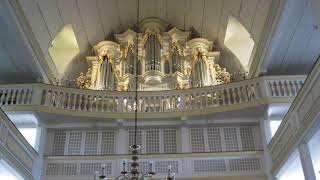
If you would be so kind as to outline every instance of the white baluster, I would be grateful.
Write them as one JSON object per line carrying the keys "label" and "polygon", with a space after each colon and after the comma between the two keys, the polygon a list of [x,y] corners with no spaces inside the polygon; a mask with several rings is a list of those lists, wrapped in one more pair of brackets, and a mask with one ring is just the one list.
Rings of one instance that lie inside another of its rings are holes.
{"label": "white baluster", "polygon": [[69,92],[68,95],[66,107],[68,109],[72,108],[71,107],[71,105],[72,93]]}
{"label": "white baluster", "polygon": [[[79,94],[78,97],[78,101],[76,102],[78,102],[77,106],[77,110],[81,110],[82,109],[82,105],[85,103],[83,103],[85,95],[81,94]],[[86,106],[84,104],[83,108],[85,111]]]}
{"label": "white baluster", "polygon": [[218,98],[219,96],[218,100],[219,98],[219,106],[221,101],[221,105],[224,106],[226,105],[225,100],[224,94],[223,90],[219,90],[218,93]]}
{"label": "white baluster", "polygon": [[275,90],[274,81],[271,81],[270,79],[269,84],[271,91],[271,96],[276,96]]}
{"label": "white baluster", "polygon": [[181,111],[185,111],[186,109],[186,95],[184,94],[180,94],[179,98],[180,96],[179,110]]}
{"label": "white baluster", "polygon": [[236,87],[238,98],[239,102],[238,100],[238,103],[242,103],[243,101],[242,93],[241,88],[239,85],[238,87]]}
{"label": "white baluster", "polygon": [[75,110],[76,108],[76,103],[78,99],[78,94],[74,93],[73,95],[72,104],[72,109]]}

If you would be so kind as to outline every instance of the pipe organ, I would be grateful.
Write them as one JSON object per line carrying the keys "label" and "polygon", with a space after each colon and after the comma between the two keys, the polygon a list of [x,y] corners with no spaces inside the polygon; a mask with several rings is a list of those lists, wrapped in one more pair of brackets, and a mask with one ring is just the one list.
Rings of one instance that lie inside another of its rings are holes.
{"label": "pipe organ", "polygon": [[138,72],[138,89],[141,91],[151,91],[177,89],[184,89],[188,88],[209,86],[226,83],[230,82],[230,75],[225,68],[220,67],[219,63],[220,52],[213,50],[213,42],[203,38],[191,38],[191,31],[183,31],[175,27],[167,31],[169,25],[160,19],[154,18],[147,18],[140,23],[138,32],[129,29],[121,34],[115,34],[116,42],[110,41],[103,41],[94,46],[94,56],[90,56],[86,57],[89,67],[88,72],[84,73],[82,72],[77,79],[77,83],[80,88],[84,88],[98,90],[110,90],[127,91],[134,90],[135,82],[135,72]]}

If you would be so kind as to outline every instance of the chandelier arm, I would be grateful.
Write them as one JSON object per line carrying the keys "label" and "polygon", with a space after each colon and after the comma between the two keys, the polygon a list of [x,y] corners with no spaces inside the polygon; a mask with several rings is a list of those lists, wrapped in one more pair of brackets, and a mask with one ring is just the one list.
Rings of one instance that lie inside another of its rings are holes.
{"label": "chandelier arm", "polygon": [[[137,128],[138,110],[138,66],[137,66],[139,55],[138,47],[139,39],[138,33],[137,31],[136,44],[136,63],[135,80],[135,107],[134,124],[134,146],[137,147]],[[139,0],[137,0],[137,28],[139,25],[139,4],[140,4]]]}

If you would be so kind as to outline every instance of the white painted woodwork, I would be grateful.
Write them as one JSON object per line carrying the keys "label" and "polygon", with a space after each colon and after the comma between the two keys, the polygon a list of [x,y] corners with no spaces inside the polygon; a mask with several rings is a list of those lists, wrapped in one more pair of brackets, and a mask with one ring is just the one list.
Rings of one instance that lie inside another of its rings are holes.
{"label": "white painted woodwork", "polygon": [[[182,90],[159,91],[138,93],[138,107],[139,117],[143,118],[164,117],[177,117],[191,115],[199,115],[210,112],[217,112],[246,107],[255,106],[272,102],[278,102],[288,103],[297,95],[304,81],[305,76],[280,76],[278,77],[270,76],[252,79],[221,85],[207,87]],[[40,109],[45,112],[50,112],[55,109],[58,112],[71,114],[79,112],[77,115],[98,117],[102,117],[107,114],[111,118],[121,118],[130,119],[134,111],[133,104],[135,93],[131,92],[100,91],[76,89],[43,84],[19,84],[15,85],[10,85],[0,86],[0,103],[5,110],[13,110],[17,107],[24,107],[29,110],[33,109],[27,107],[36,107],[36,110]],[[202,110],[207,108],[207,112]]]}
{"label": "white painted woodwork", "polygon": [[[312,131],[309,131],[314,127],[315,127],[318,120],[320,109],[319,111],[320,95],[319,90],[320,84],[319,80],[320,76],[320,61],[317,61],[312,71],[306,80],[304,85],[299,94],[295,99],[288,112],[282,121],[277,131],[268,146],[270,150],[273,163],[272,171],[271,172],[274,177],[278,173],[280,169],[288,159],[291,154],[302,144],[303,145],[305,138],[309,136]],[[309,153],[305,149],[301,149],[305,153]],[[309,156],[304,154],[304,158]]]}

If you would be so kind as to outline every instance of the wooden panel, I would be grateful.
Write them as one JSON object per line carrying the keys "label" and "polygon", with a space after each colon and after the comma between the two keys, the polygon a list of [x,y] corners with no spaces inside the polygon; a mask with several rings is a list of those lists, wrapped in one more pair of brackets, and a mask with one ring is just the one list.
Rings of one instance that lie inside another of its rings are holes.
{"label": "wooden panel", "polygon": [[311,61],[302,57],[311,50],[306,48],[312,36],[312,33],[314,30],[313,26],[315,23],[312,18],[310,3],[309,4],[309,5],[305,11],[304,10],[304,14],[301,18],[294,34],[285,57],[282,63],[283,69],[287,69],[287,70],[293,67],[297,67],[297,68],[302,65],[303,66],[306,62]]}
{"label": "wooden panel", "polygon": [[[1,64],[0,68],[1,76],[3,76],[8,73],[15,73],[17,70],[13,63],[12,62],[12,61],[10,57],[7,53],[7,51],[2,44],[1,42],[0,45],[0,62]],[[2,32],[0,32],[0,37],[2,36]],[[1,23],[1,18],[0,21]]]}
{"label": "wooden panel", "polygon": [[165,5],[166,1],[164,0],[140,0],[139,4],[140,6],[140,12],[139,17],[140,15],[140,20],[141,20],[145,18],[152,17],[157,17],[163,19],[165,18]]}
{"label": "wooden panel", "polygon": [[258,3],[259,0],[242,0],[240,12],[240,18],[242,22],[244,27],[250,32],[257,9]]}
{"label": "wooden panel", "polygon": [[127,1],[129,0],[118,0],[119,7],[120,21],[123,25],[123,31],[130,27],[131,28],[136,25],[137,21],[137,0],[133,0]]}
{"label": "wooden panel", "polygon": [[251,29],[250,28],[250,33],[252,37],[254,40],[255,44],[258,44],[259,40],[260,40],[262,31],[263,31],[264,27],[270,7],[271,4],[270,1],[260,0],[257,7],[257,11],[255,13],[254,18]]}
{"label": "wooden panel", "polygon": [[225,0],[223,3],[222,10],[222,14],[221,16],[219,29],[218,36],[218,40],[220,44],[223,44],[226,31],[228,20],[231,14],[233,17],[238,18],[240,8],[241,0]]}
{"label": "wooden panel", "polygon": [[62,0],[57,0],[58,7],[61,14],[61,18],[62,18],[64,23],[67,24],[72,24],[74,32],[76,33],[80,31],[84,30],[84,28],[82,24],[79,12],[77,6],[76,0],[66,0],[68,1]]}
{"label": "wooden panel", "polygon": [[41,15],[40,10],[36,4],[31,0],[19,0],[20,3],[24,12],[29,23],[32,28],[32,32],[33,32],[35,36],[38,41],[40,47],[43,53],[46,54],[48,50],[51,40],[50,33],[49,33],[44,20]]}
{"label": "wooden panel", "polygon": [[205,1],[203,0],[191,1],[193,0],[188,0],[187,7],[186,12],[187,10],[186,17],[186,28],[189,29],[192,27],[200,34],[200,37],[203,33],[203,26],[202,26],[204,22],[203,19],[205,13],[204,10]]}
{"label": "wooden panel", "polygon": [[167,22],[179,28],[184,29],[185,27],[185,18],[184,20],[185,12],[185,8],[186,0],[177,0],[175,1],[169,0],[166,1],[166,6],[167,10],[166,15]]}
{"label": "wooden panel", "polygon": [[220,22],[220,19],[222,11],[222,4],[223,4],[222,0],[207,0],[205,1],[206,5],[205,7],[204,32],[204,36],[208,38],[209,40],[214,41],[215,41],[218,35],[218,31]]}
{"label": "wooden panel", "polygon": [[58,7],[61,14],[61,16],[65,24],[71,24],[73,28],[77,41],[80,50],[80,54],[81,54],[86,51],[88,51],[90,47],[89,45],[88,38],[86,35],[85,29],[83,26],[79,12],[77,5],[76,0],[67,0],[69,1],[62,0],[58,0]]}
{"label": "wooden panel", "polygon": [[312,36],[310,40],[308,45],[304,48],[308,50],[308,54],[307,52],[304,56],[304,60],[305,59],[310,61],[307,63],[302,67],[304,72],[310,72],[314,64],[317,60],[320,54],[320,33],[318,29],[314,31],[313,30]]}
{"label": "wooden panel", "polygon": [[38,2],[39,9],[40,7],[41,14],[43,17],[50,33],[52,38],[53,39],[59,32],[63,26],[63,23],[60,15],[58,10],[56,1],[48,0],[42,0]]}
{"label": "wooden panel", "polygon": [[270,70],[273,69],[277,72],[279,70],[275,68],[279,68],[286,54],[289,47],[291,41],[294,35],[296,29],[300,20],[303,15],[304,10],[306,6],[306,0],[301,0],[301,1],[294,3],[295,2],[289,3],[288,2],[288,6],[285,9],[280,20],[280,23],[274,36],[274,40],[271,46],[273,50],[271,59],[271,62],[268,69]]}
{"label": "wooden panel", "polygon": [[77,0],[81,18],[86,31],[87,36],[89,41],[91,45],[94,45],[100,41],[104,40],[105,36],[105,35],[100,17],[98,5],[96,1],[78,0]]}
{"label": "wooden panel", "polygon": [[98,0],[97,2],[99,11],[99,15],[100,15],[103,27],[107,37],[112,37],[113,35],[113,33],[119,33],[119,31],[121,28],[121,22],[119,18],[119,14],[118,9],[116,4],[116,0]]}

